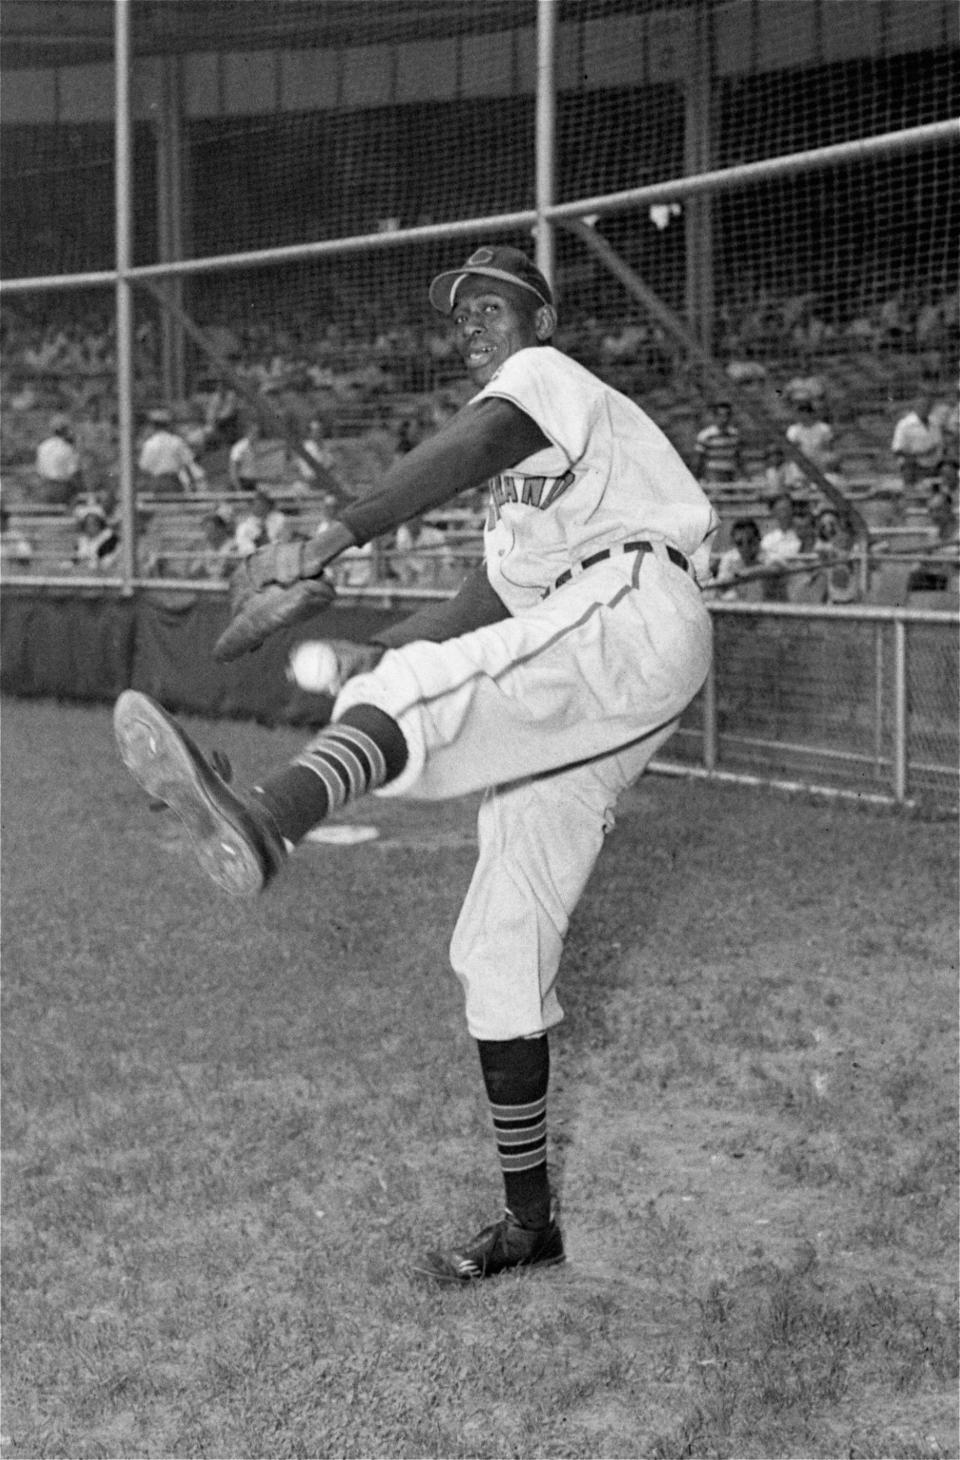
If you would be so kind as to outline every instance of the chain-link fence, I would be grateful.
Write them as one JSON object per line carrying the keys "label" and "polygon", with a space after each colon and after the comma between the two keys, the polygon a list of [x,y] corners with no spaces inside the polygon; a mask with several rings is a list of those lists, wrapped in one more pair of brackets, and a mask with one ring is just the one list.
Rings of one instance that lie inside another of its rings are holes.
{"label": "chain-link fence", "polygon": [[957,620],[950,612],[872,608],[792,608],[757,604],[713,605],[716,653],[711,679],[667,749],[668,758],[716,773],[782,777],[862,796],[901,800],[927,796],[941,806],[956,808],[960,759],[957,711],[960,695]]}

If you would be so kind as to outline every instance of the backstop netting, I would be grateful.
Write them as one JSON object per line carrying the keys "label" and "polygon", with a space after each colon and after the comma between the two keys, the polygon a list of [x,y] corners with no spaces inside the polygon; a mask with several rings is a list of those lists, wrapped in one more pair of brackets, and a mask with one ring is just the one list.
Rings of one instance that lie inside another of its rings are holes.
{"label": "backstop netting", "polygon": [[[487,239],[535,248],[537,217],[549,219],[561,320],[558,343],[647,408],[688,459],[720,378],[733,394],[744,435],[744,494],[728,511],[765,508],[767,448],[782,438],[798,391],[813,393],[835,429],[843,491],[871,511],[893,470],[892,427],[920,387],[955,408],[959,325],[960,34],[953,0],[554,0],[555,44],[548,64],[539,46],[547,0],[216,0],[131,0],[134,401],[139,428],[151,407],[168,406],[200,455],[211,491],[226,491],[228,448],[255,414],[268,424],[258,475],[273,489],[289,487],[308,422],[318,421],[333,479],[351,494],[371,490],[396,454],[451,413],[468,393],[443,323],[427,306],[427,281]],[[107,495],[116,484],[115,133],[111,7],[8,2],[2,14],[2,461],[5,497],[30,486],[34,450],[56,410],[72,417],[88,486]],[[843,657],[803,627],[789,675],[782,651],[750,659],[764,638],[786,643],[783,625],[737,618],[721,631],[720,732],[741,712],[741,669],[752,706],[739,740],[747,757],[817,726],[828,742],[853,736],[855,761],[889,765],[889,723],[849,687]],[[910,699],[941,767],[955,763],[954,681],[935,674]],[[856,641],[872,684],[885,684],[870,629]],[[211,435],[211,410],[232,392],[238,409]],[[24,7],[35,21],[28,40],[13,25]],[[766,694],[772,663],[779,676],[776,701]],[[58,45],[57,27],[73,27],[69,49]]]}
{"label": "backstop netting", "polygon": [[[667,189],[660,197],[599,212],[601,235],[722,365],[764,371],[773,402],[794,377],[822,376],[855,469],[882,469],[895,411],[921,380],[956,390],[958,138],[821,164],[816,151],[939,123],[960,114],[960,70],[955,7],[940,0],[763,0],[757,5],[666,0],[566,0],[557,8],[554,201],[560,205],[638,189]],[[411,6],[399,0],[221,5],[217,28],[209,6],[134,4],[133,209],[136,265],[368,239],[365,244],[297,260],[181,273],[168,293],[229,359],[288,414],[321,413],[334,437],[396,427],[405,416],[436,413],[435,392],[459,392],[459,369],[425,301],[425,281],[483,235],[530,246],[531,226],[480,225],[466,236],[404,240],[406,230],[529,213],[536,200],[536,0]],[[3,157],[2,270],[5,279],[109,270],[113,262],[114,154],[109,57],[85,67],[7,67]],[[709,394],[676,347],[561,220],[555,236],[563,343],[629,393],[643,397],[686,451]],[[8,297],[4,309],[5,374],[36,376],[69,406],[84,355],[109,356],[110,295],[68,289]],[[218,366],[168,321],[153,292],[137,289],[137,403],[208,389]],[[752,164],[807,153],[810,164],[755,180]],[[35,94],[40,82],[53,88],[47,115]],[[720,185],[703,187],[703,177],[740,167]]]}

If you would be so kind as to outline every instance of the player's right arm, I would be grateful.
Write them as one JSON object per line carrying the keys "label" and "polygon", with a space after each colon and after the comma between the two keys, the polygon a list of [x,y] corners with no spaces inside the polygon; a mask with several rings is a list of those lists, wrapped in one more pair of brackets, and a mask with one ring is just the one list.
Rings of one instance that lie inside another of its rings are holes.
{"label": "player's right arm", "polygon": [[467,406],[442,429],[392,465],[379,492],[349,505],[337,520],[309,541],[270,545],[246,558],[232,580],[232,620],[213,648],[216,659],[232,659],[259,646],[271,634],[322,611],[332,599],[333,589],[324,577],[324,569],[350,547],[363,544],[483,483],[549,445],[549,441],[532,417],[508,400],[492,397]]}
{"label": "player's right arm", "polygon": [[490,478],[514,466],[551,443],[534,419],[508,400],[490,396],[463,409],[436,434],[424,440],[390,467],[380,491],[349,505],[340,515],[340,521],[352,531],[356,543],[362,544],[448,502],[452,498],[483,485]]}

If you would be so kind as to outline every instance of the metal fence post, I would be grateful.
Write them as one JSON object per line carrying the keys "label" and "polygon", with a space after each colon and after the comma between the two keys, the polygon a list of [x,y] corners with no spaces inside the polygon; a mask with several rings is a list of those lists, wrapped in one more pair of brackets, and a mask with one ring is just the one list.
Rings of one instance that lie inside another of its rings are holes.
{"label": "metal fence post", "polygon": [[703,719],[703,760],[705,769],[710,772],[716,768],[718,759],[717,691],[715,661],[711,663],[702,693]]}
{"label": "metal fence post", "polygon": [[894,622],[894,695],[893,754],[893,788],[896,802],[905,801],[907,790],[908,741],[907,671],[906,622],[899,615]]}
{"label": "metal fence post", "polygon": [[874,684],[874,767],[876,776],[879,780],[883,763],[884,733],[884,670],[885,666],[884,645],[884,624],[878,621],[875,625]]}

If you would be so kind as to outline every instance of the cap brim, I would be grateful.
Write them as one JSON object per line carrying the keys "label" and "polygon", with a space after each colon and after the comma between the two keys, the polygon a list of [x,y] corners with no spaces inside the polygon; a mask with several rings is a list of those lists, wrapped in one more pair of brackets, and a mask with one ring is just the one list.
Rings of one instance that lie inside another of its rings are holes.
{"label": "cap brim", "polygon": [[452,313],[455,291],[461,281],[468,277],[475,276],[489,277],[512,285],[531,293],[544,305],[552,302],[532,285],[503,270],[490,267],[476,266],[445,271],[434,278],[429,289],[429,299],[432,306],[440,313],[447,315]]}

